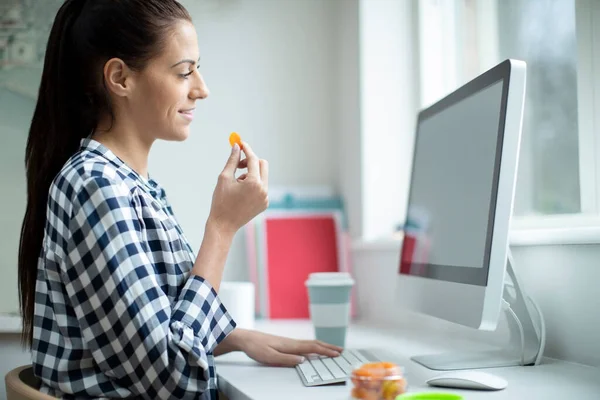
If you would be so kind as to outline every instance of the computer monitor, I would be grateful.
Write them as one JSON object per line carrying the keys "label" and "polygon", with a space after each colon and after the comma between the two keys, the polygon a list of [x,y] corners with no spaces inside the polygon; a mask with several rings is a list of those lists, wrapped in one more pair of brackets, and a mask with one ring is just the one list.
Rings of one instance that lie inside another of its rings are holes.
{"label": "computer monitor", "polygon": [[[522,61],[506,60],[422,111],[418,115],[404,236],[400,257],[396,300],[402,307],[476,329],[487,330],[496,329],[503,304],[504,285],[508,255],[509,223],[512,215],[526,85],[526,65]],[[451,357],[444,362],[426,366],[436,369],[458,369],[463,366],[454,363]]]}

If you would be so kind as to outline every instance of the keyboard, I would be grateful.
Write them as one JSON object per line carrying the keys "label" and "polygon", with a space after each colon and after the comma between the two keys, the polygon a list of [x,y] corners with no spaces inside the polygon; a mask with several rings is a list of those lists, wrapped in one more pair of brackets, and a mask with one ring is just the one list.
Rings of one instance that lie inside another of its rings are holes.
{"label": "keyboard", "polygon": [[306,386],[314,386],[331,384],[345,382],[350,375],[353,369],[365,363],[381,361],[366,350],[360,349],[354,349],[352,350],[344,350],[339,357],[311,356],[307,357],[305,361],[295,367],[302,382]]}

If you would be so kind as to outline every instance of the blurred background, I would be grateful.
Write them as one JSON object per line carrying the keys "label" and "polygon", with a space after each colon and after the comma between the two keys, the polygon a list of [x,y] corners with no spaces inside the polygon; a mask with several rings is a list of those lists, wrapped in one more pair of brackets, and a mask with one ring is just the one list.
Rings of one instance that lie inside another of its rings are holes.
{"label": "blurred background", "polygon": [[[372,266],[382,257],[396,257],[399,250],[398,232],[404,223],[416,113],[506,58],[520,58],[528,63],[527,97],[514,216],[526,221],[569,215],[586,216],[598,213],[593,119],[595,86],[593,63],[593,16],[594,1],[565,0],[181,0],[191,14],[198,33],[202,73],[212,94],[199,104],[189,139],[183,143],[156,142],[151,153],[149,171],[166,189],[175,212],[195,252],[199,248],[215,182],[229,154],[228,133],[235,131],[251,144],[259,156],[270,162],[270,185],[275,193],[324,193],[342,200],[343,230],[349,236],[351,264]],[[17,258],[19,232],[25,208],[24,149],[37,95],[48,32],[62,0],[0,0],[0,250],[3,276],[0,280],[0,315],[18,315]],[[238,281],[252,280],[245,229],[237,234],[227,262],[225,280]],[[529,260],[545,260],[545,269],[559,271],[566,256],[535,248],[516,255]],[[0,352],[19,354],[15,334],[0,337]],[[581,261],[592,269],[593,258],[587,254]],[[375,307],[366,299],[362,311]],[[547,293],[546,286],[532,289]]]}

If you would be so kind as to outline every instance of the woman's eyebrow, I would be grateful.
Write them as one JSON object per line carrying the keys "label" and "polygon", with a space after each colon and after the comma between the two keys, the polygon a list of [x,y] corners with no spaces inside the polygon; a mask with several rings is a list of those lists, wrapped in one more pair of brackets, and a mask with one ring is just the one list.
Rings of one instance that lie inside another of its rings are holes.
{"label": "woman's eyebrow", "polygon": [[188,63],[192,65],[199,63],[200,59],[199,57],[197,61],[195,61],[191,59],[184,59],[178,62],[171,66],[171,68],[175,67],[183,63]]}

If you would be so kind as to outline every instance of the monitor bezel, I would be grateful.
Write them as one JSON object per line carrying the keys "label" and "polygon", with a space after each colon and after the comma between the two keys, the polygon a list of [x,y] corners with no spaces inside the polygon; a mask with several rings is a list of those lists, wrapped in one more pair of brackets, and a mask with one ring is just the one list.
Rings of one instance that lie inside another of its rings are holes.
{"label": "monitor bezel", "polygon": [[481,286],[487,286],[489,275],[497,206],[499,184],[506,124],[506,116],[508,103],[511,72],[511,60],[506,60],[462,86],[455,91],[433,104],[419,112],[417,122],[413,151],[410,184],[407,203],[407,218],[411,200],[414,175],[415,157],[418,147],[418,134],[421,123],[465,99],[502,81],[502,90],[500,106],[500,115],[497,132],[496,149],[492,182],[492,190],[489,207],[483,265],[479,267],[446,265],[426,263],[413,263],[406,265],[401,258],[407,241],[402,243],[400,263],[400,275],[418,276],[435,280]]}

